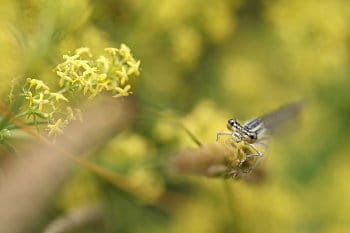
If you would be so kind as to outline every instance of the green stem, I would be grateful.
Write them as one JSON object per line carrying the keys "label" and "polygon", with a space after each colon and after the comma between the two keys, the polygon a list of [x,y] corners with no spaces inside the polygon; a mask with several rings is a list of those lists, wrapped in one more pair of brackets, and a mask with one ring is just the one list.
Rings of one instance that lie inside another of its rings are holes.
{"label": "green stem", "polygon": [[[27,121],[29,122],[25,122],[25,125],[31,126],[34,125],[46,124],[49,122],[47,121]],[[15,124],[11,124],[9,125],[8,125],[4,128],[10,130],[18,129],[21,127]]]}
{"label": "green stem", "polygon": [[25,111],[25,112],[20,113],[14,116],[16,117],[13,118],[19,118],[25,116],[29,113],[29,111]]}

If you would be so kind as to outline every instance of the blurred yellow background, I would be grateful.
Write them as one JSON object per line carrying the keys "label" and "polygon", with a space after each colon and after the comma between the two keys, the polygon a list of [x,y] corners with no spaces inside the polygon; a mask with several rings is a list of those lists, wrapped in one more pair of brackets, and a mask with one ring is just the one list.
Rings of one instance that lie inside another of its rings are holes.
{"label": "blurred yellow background", "polygon": [[[97,164],[126,176],[148,188],[143,191],[147,201],[140,201],[109,184],[89,171],[79,167],[67,182],[48,211],[47,218],[42,220],[32,232],[38,232],[52,219],[68,210],[98,201],[110,206],[107,222],[104,227],[95,229],[83,228],[71,232],[238,232],[280,233],[285,232],[350,233],[350,138],[348,134],[350,125],[350,64],[349,60],[350,18],[350,2],[342,0],[300,1],[272,0],[266,1],[222,0],[213,1],[193,0],[104,0],[100,1],[76,0],[0,0],[0,75],[1,81],[0,92],[5,100],[10,90],[12,81],[22,77],[37,78],[56,86],[57,78],[52,70],[62,59],[62,54],[80,47],[88,47],[93,51],[101,52],[105,47],[116,47],[125,42],[131,49],[135,57],[141,60],[141,76],[136,78],[134,84],[134,97],[140,109],[135,126],[114,137],[98,149],[91,152],[91,159]],[[243,120],[268,112],[282,105],[303,98],[307,103],[301,117],[289,131],[272,139],[265,161],[267,176],[258,184],[232,180],[227,181],[232,191],[228,202],[222,179],[183,176],[177,177],[169,176],[161,165],[173,151],[195,146],[184,130],[158,112],[170,111],[204,143],[215,141],[216,132],[225,130],[227,119],[234,117]],[[164,192],[175,193],[161,203],[156,202]]]}

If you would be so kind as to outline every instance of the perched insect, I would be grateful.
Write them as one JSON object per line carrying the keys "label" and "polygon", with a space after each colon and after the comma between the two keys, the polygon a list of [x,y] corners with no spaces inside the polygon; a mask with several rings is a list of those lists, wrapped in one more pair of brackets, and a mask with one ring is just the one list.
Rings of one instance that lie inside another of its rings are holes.
{"label": "perched insect", "polygon": [[230,135],[233,140],[238,143],[243,142],[251,147],[255,153],[249,154],[240,162],[241,164],[249,158],[254,157],[260,157],[264,155],[264,151],[258,149],[258,146],[265,148],[266,150],[267,146],[264,142],[269,140],[269,135],[274,132],[277,128],[287,120],[294,117],[301,109],[304,103],[300,101],[298,102],[292,103],[284,106],[270,113],[252,119],[245,122],[241,124],[235,119],[229,119],[227,123],[227,128],[231,131],[227,132],[217,132],[217,141],[221,135]]}

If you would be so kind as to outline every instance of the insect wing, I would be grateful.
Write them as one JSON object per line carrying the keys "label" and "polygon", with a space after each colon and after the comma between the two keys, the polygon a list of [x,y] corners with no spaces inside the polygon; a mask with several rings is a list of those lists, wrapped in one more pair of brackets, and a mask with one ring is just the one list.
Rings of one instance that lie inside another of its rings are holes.
{"label": "insect wing", "polygon": [[253,132],[256,132],[259,138],[266,130],[264,126],[264,123],[262,119],[258,117],[259,118],[254,118],[245,122],[244,122],[243,126]]}
{"label": "insect wing", "polygon": [[245,122],[244,122],[243,126],[249,129],[250,130],[254,131],[254,129],[255,129],[262,126],[263,122],[261,118],[254,118],[249,120]]}
{"label": "insect wing", "polygon": [[298,101],[300,102],[297,102],[285,105],[276,110],[262,116],[260,118],[263,123],[263,124],[267,131],[272,132],[273,132],[286,122],[286,121],[296,117],[297,115],[301,110],[304,104],[302,101]]}
{"label": "insect wing", "polygon": [[266,132],[271,133],[275,132],[277,129],[287,121],[293,118],[295,118],[302,108],[304,104],[302,101],[298,101],[300,102],[296,102],[289,104],[285,105],[281,107],[276,110],[266,114],[260,117],[256,117],[245,122],[244,122],[243,126],[253,132],[256,132],[259,136]]}

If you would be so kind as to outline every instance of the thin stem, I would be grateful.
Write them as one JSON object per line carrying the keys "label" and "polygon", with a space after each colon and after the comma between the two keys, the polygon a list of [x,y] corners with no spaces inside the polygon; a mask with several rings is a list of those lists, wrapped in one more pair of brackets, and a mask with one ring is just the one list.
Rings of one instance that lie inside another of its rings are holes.
{"label": "thin stem", "polygon": [[[32,120],[34,121],[28,121],[23,124],[30,126],[35,125],[46,124],[49,122],[47,121],[36,121]],[[12,130],[21,128],[21,127],[15,124],[9,124],[11,125],[7,125],[5,128],[9,130]]]}
{"label": "thin stem", "polygon": [[29,111],[25,111],[23,112],[18,114],[13,117],[15,118],[19,118],[25,116],[29,113]]}
{"label": "thin stem", "polygon": [[38,134],[39,132],[39,127],[37,123],[37,117],[35,114],[33,117],[34,124],[37,131]]}
{"label": "thin stem", "polygon": [[202,147],[203,145],[203,144],[195,135],[195,134],[190,131],[184,124],[180,123],[180,125],[185,131],[188,135],[198,147]]}

